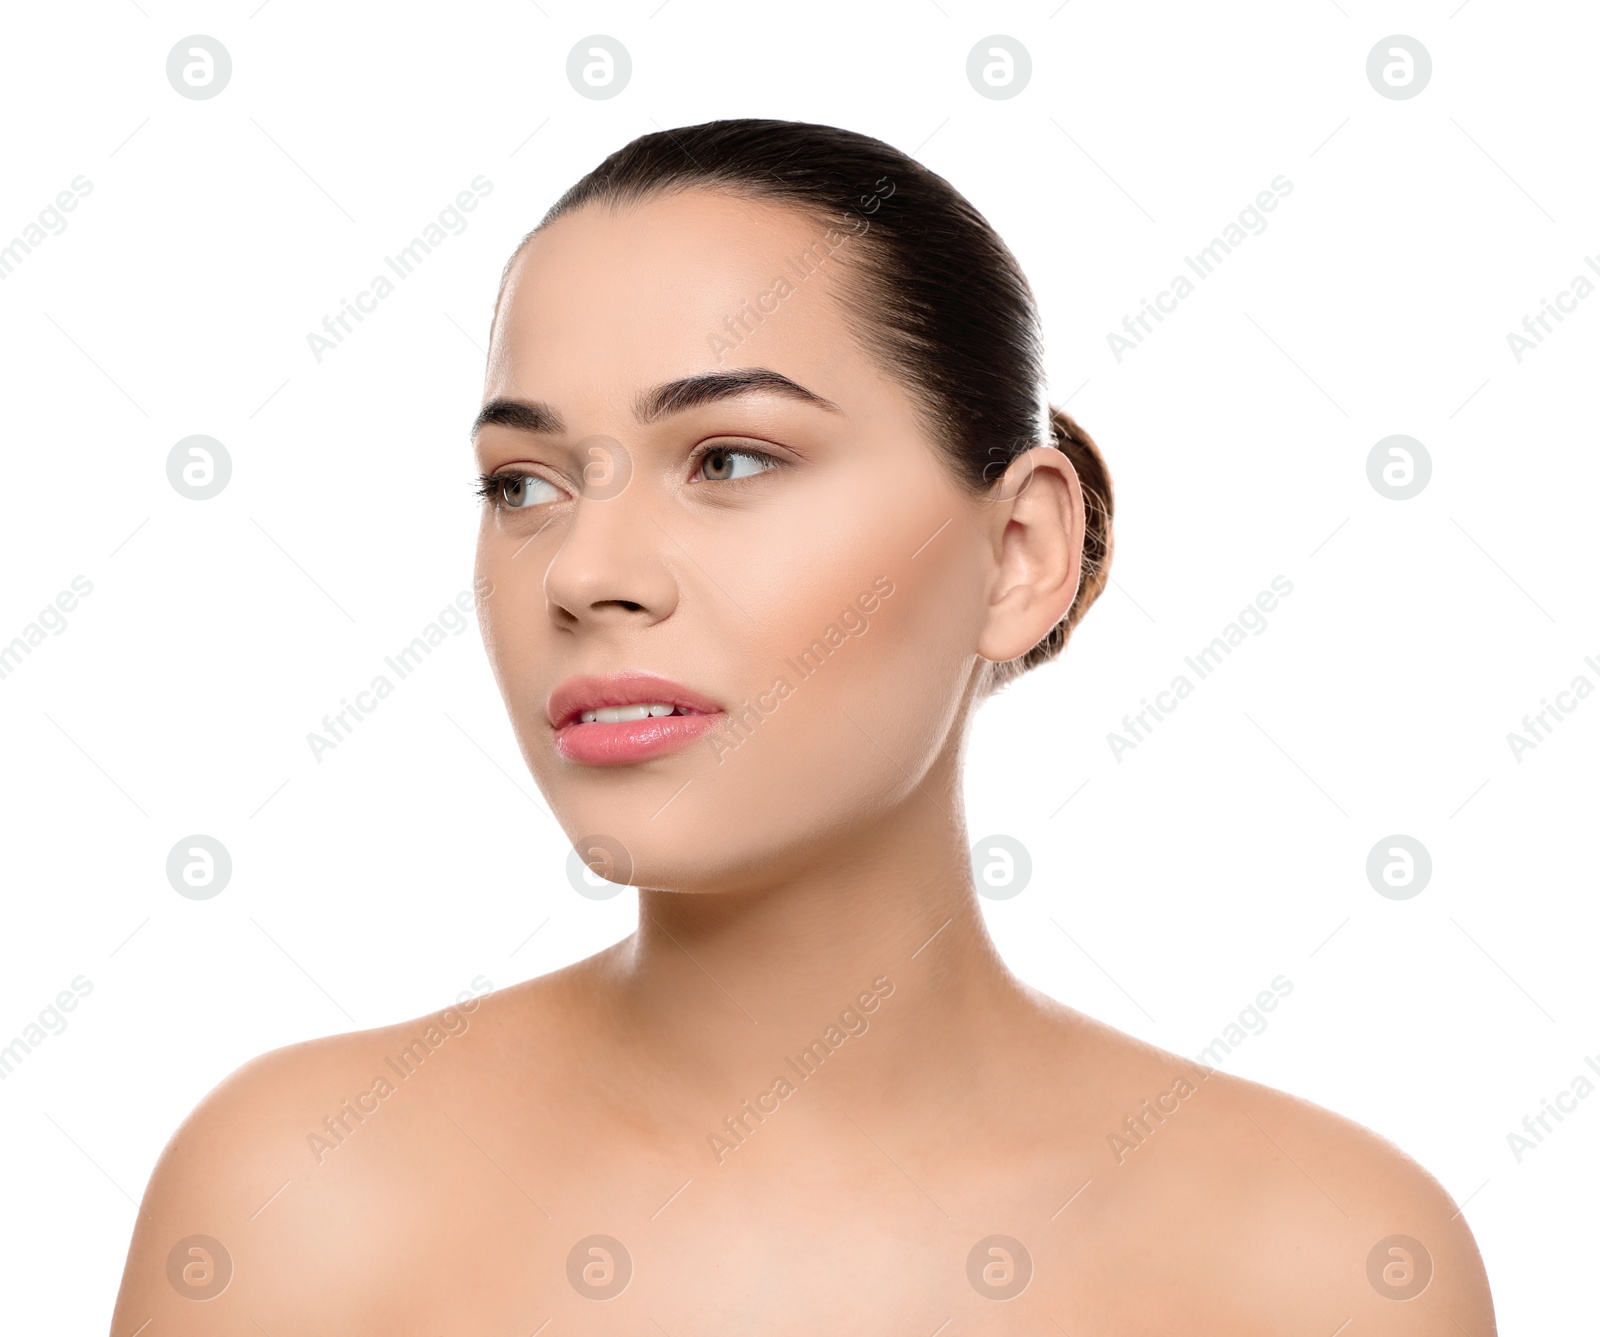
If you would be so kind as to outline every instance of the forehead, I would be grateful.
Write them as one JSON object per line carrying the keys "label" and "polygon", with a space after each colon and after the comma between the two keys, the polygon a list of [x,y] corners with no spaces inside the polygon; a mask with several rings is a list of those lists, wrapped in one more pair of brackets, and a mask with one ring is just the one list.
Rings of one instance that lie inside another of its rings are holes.
{"label": "forehead", "polygon": [[528,243],[509,273],[493,335],[488,383],[492,393],[615,397],[695,372],[751,366],[770,366],[832,398],[863,382],[860,351],[849,334],[839,302],[852,288],[846,268],[860,239],[812,220],[794,208],[697,189],[657,196],[613,210],[609,204],[590,204],[551,223]]}

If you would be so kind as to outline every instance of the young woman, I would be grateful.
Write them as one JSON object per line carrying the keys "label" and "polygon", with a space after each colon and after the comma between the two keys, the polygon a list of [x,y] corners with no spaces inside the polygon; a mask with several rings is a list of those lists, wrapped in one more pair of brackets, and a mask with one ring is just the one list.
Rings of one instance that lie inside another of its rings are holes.
{"label": "young woman", "polygon": [[1487,1282],[1467,1225],[1440,1185],[1389,1143],[1327,1111],[1137,1042],[1023,986],[994,952],[975,901],[961,798],[963,738],[985,695],[1056,654],[1107,578],[1113,502],[1105,465],[1088,435],[1045,401],[1036,305],[1011,253],[950,184],[879,141],[822,125],[731,120],[644,136],[606,160],[559,201],[508,263],[495,313],[483,406],[474,428],[484,503],[478,558],[481,628],[527,764],[575,847],[607,880],[639,887],[638,931],[580,964],[413,1022],[270,1052],[227,1079],[178,1131],[151,1180],[133,1240],[112,1334],[668,1334],[1397,1334],[1495,1331]]}

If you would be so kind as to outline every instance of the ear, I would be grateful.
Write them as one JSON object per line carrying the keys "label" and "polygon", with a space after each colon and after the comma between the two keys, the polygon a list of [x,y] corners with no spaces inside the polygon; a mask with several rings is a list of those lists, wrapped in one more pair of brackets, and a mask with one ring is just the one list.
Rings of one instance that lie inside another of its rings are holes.
{"label": "ear", "polygon": [[1044,639],[1070,608],[1079,589],[1086,521],[1081,483],[1068,457],[1058,449],[1038,445],[1014,459],[1001,483],[984,503],[991,508],[988,523],[995,567],[989,590],[989,608],[976,649],[985,660],[1001,662],[1019,658]]}

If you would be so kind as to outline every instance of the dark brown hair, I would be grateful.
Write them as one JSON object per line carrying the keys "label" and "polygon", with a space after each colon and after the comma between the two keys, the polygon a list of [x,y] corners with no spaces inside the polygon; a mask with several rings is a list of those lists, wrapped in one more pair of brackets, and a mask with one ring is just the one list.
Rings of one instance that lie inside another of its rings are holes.
{"label": "dark brown hair", "polygon": [[961,482],[976,496],[992,495],[1013,458],[1036,445],[1052,444],[1069,458],[1080,479],[1087,519],[1079,590],[1063,619],[1024,656],[993,667],[988,685],[994,689],[1059,653],[1073,628],[1106,584],[1112,549],[1113,496],[1108,469],[1094,441],[1061,409],[1049,407],[1050,442],[1044,441],[1042,349],[1037,304],[1014,256],[977,210],[943,178],[878,139],[827,125],[764,119],[731,119],[643,135],[609,156],[561,196],[529,236],[560,217],[593,202],[621,207],[663,192],[700,188],[787,204],[828,230],[828,241],[812,249],[826,258],[836,253],[859,280],[843,314],[862,347],[913,393],[923,425]]}

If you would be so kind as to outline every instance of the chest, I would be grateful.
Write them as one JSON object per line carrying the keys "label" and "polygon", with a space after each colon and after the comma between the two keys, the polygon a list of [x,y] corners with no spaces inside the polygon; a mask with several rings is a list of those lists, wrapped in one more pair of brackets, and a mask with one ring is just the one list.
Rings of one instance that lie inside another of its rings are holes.
{"label": "chest", "polygon": [[412,1233],[391,1263],[390,1274],[407,1278],[404,1311],[386,1307],[374,1332],[430,1334],[455,1331],[579,1331],[596,1334],[830,1334],[1071,1332],[1077,1337],[1195,1325],[1194,1288],[1180,1259],[1136,1233],[1105,1234],[1051,1213],[1062,1204],[1022,1182],[961,1193],[948,1180],[919,1186],[885,1160],[886,1175],[863,1173],[852,1183],[832,1168],[789,1163],[780,1175],[682,1175],[687,1166],[591,1165],[585,1193],[575,1191],[582,1176],[552,1175],[542,1186],[497,1172],[412,1217],[433,1227]]}

